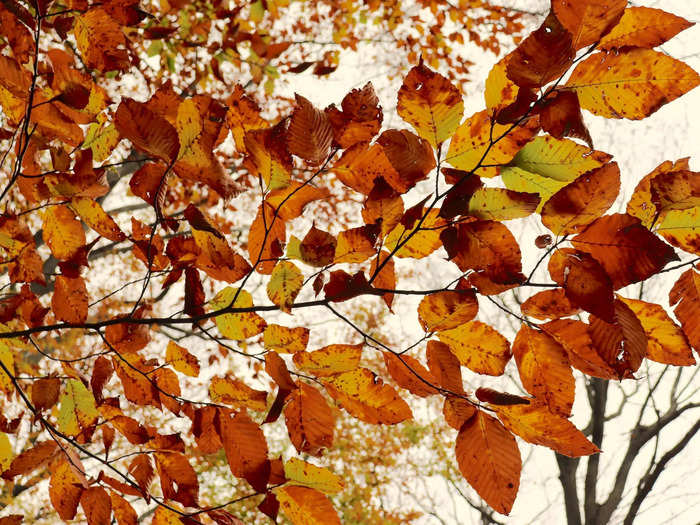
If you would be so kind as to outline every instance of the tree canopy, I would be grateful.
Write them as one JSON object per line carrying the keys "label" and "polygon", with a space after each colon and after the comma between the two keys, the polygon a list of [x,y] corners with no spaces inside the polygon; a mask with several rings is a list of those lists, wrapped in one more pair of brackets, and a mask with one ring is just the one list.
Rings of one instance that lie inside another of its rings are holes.
{"label": "tree canopy", "polygon": [[[0,280],[0,465],[3,505],[35,489],[45,513],[94,525],[131,525],[150,515],[153,525],[210,523],[227,525],[284,515],[294,525],[341,523],[333,497],[351,484],[332,454],[335,449],[367,446],[389,426],[412,420],[423,398],[441,400],[440,423],[455,430],[454,446],[446,456],[491,509],[508,515],[519,492],[524,441],[573,458],[598,454],[600,445],[571,423],[577,377],[636,382],[645,359],[681,368],[695,366],[700,340],[700,179],[687,158],[667,160],[647,175],[633,173],[636,185],[620,211],[621,171],[611,152],[597,151],[583,112],[608,119],[642,120],[699,85],[700,77],[689,65],[656,49],[693,24],[661,9],[628,6],[626,0],[553,0],[539,28],[523,36],[525,12],[482,1],[325,1],[185,2],[2,0],[0,48]],[[312,91],[287,99],[274,91],[283,76],[331,76],[344,52],[369,42],[387,48],[381,59],[411,63],[394,98],[401,124],[388,128],[374,86],[369,81],[326,108],[316,107]],[[479,112],[467,114],[461,86],[469,73],[467,44],[494,53]],[[681,278],[665,283],[669,301],[646,302],[627,288],[679,269]],[[519,323],[512,341],[483,313],[490,307]],[[338,428],[341,417],[361,421],[368,443],[354,442]],[[225,490],[204,491],[211,464],[226,463]],[[513,228],[536,221],[549,232],[516,239]],[[423,335],[408,344],[399,334],[401,323],[418,325]],[[506,389],[499,380],[509,366],[518,372],[518,388]],[[527,298],[514,310],[499,299],[514,289]],[[14,513],[0,518],[0,525],[31,522],[33,516]],[[438,276],[441,285],[425,287],[422,272]],[[523,265],[524,251],[538,253],[534,265]],[[331,318],[344,327],[337,331],[321,321]],[[242,508],[254,501],[257,517]]]}

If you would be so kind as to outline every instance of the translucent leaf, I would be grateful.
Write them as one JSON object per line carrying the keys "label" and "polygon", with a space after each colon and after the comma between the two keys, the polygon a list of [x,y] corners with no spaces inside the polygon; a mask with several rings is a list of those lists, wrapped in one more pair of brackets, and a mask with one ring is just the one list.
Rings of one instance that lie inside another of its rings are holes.
{"label": "translucent leaf", "polygon": [[468,214],[481,219],[501,221],[527,217],[537,209],[540,202],[540,197],[535,193],[524,193],[501,188],[483,187],[476,190],[469,201],[468,210]]}
{"label": "translucent leaf", "polygon": [[86,286],[84,280],[80,277],[72,278],[62,275],[58,275],[55,280],[54,287],[54,292],[52,298],[52,309],[56,319],[72,323],[83,323],[86,321],[88,312],[88,295]]}
{"label": "translucent leaf", "polygon": [[273,303],[279,306],[281,310],[287,313],[291,313],[291,307],[303,284],[304,280],[303,274],[292,262],[286,261],[280,261],[275,267],[270,277],[267,287],[267,295]]}
{"label": "translucent leaf", "polygon": [[325,113],[317,109],[305,98],[296,94],[296,106],[289,123],[287,138],[289,151],[313,165],[317,165],[324,161],[329,154],[333,138],[332,128]]}
{"label": "translucent leaf", "polygon": [[322,493],[311,488],[296,486],[284,486],[276,490],[277,498],[280,504],[280,509],[289,519],[293,525],[340,525],[340,520],[335,509],[329,499]]}
{"label": "translucent leaf", "polygon": [[269,324],[265,329],[263,335],[263,341],[264,347],[281,353],[293,353],[305,350],[309,339],[309,329],[304,327],[296,327],[292,328],[275,324]]}
{"label": "translucent leaf", "polygon": [[[481,165],[506,164],[510,162],[518,151],[531,140],[536,131],[535,127],[519,126],[510,131],[510,125],[492,124],[490,114],[485,110],[475,114],[463,122],[453,136],[445,160],[454,167],[467,171],[472,171]],[[493,168],[480,168],[476,173],[481,177],[495,176],[498,172]],[[505,135],[501,140],[495,142],[501,135]]]}
{"label": "translucent leaf", "polygon": [[463,384],[460,363],[457,357],[447,344],[434,340],[430,340],[427,345],[426,352],[426,357],[429,370],[432,376],[436,380],[433,384],[455,394],[465,394]]}
{"label": "translucent leaf", "polygon": [[660,52],[643,49],[630,49],[619,53],[607,54],[597,53],[579,63],[571,75],[566,86],[576,91],[582,108],[600,116],[608,118],[624,118],[636,120],[647,117],[669,102],[674,100],[700,84],[700,76],[691,68],[684,63]]}
{"label": "translucent leaf", "polygon": [[326,468],[322,468],[297,458],[292,458],[284,463],[284,474],[290,484],[300,486],[311,488],[327,494],[333,494],[344,490],[344,483],[340,477],[334,474]]}
{"label": "translucent leaf", "polygon": [[169,341],[166,350],[166,360],[177,371],[191,377],[196,377],[199,375],[200,369],[199,361],[196,356],[192,355],[187,349],[179,345],[173,341]]}
{"label": "translucent leaf", "polygon": [[245,411],[236,414],[233,418],[223,415],[221,417],[221,437],[229,466],[234,476],[246,479],[257,491],[265,491],[269,472],[268,449],[265,437],[259,425],[254,422]]}
{"label": "translucent leaf", "polygon": [[425,397],[439,393],[432,385],[436,385],[436,381],[431,372],[424,367],[417,359],[405,354],[399,356],[389,352],[384,352],[383,354],[388,373],[400,387],[406,389],[413,394],[420,397]]}
{"label": "translucent leaf", "polygon": [[619,23],[606,35],[600,41],[598,48],[605,50],[617,49],[627,47],[652,48],[662,44],[669,40],[682,31],[690,27],[694,24],[682,18],[658,9],[646,7],[628,7],[624,11]]}
{"label": "translucent leaf", "polygon": [[510,345],[502,335],[490,326],[479,321],[472,321],[456,328],[439,332],[438,337],[442,342],[447,344],[458,359],[460,363],[476,373],[496,376],[502,375],[511,356]]}
{"label": "translucent leaf", "polygon": [[585,173],[572,182],[565,186],[547,200],[541,211],[543,224],[558,236],[572,233],[580,230],[607,211],[616,199],[620,189],[620,174],[618,164],[614,162]]}
{"label": "translucent leaf", "polygon": [[335,399],[354,417],[367,423],[376,424],[395,424],[412,418],[411,410],[405,401],[401,398],[391,386],[385,384],[372,372],[364,367],[351,371],[342,373],[324,379],[324,385],[329,394]]}
{"label": "translucent leaf", "polygon": [[97,7],[75,17],[73,29],[77,45],[85,62],[89,67],[98,69],[103,73],[114,70],[127,70],[130,66],[129,56],[126,49],[126,40],[121,27],[103,8]]}
{"label": "translucent leaf", "polygon": [[266,201],[272,208],[276,210],[281,218],[286,221],[294,219],[302,215],[307,204],[319,200],[328,198],[330,194],[329,190],[324,187],[317,187],[308,183],[305,184],[297,181],[292,181],[286,188],[270,191],[266,197]]}
{"label": "translucent leaf", "polygon": [[573,36],[573,47],[577,50],[599,41],[605,35],[618,23],[624,12],[627,4],[626,0],[552,0],[552,10],[561,23]]}
{"label": "translucent leaf", "polygon": [[173,162],[177,157],[180,146],[177,131],[166,119],[150,110],[147,104],[139,102],[129,98],[123,98],[115,114],[114,123],[121,135],[126,138],[137,148],[168,163]]}
{"label": "translucent leaf", "polygon": [[60,260],[68,260],[74,257],[85,244],[86,240],[84,231],[81,223],[76,218],[72,211],[65,205],[50,206],[45,213],[43,227],[43,238],[46,243],[55,257]]}
{"label": "translucent leaf", "polygon": [[562,288],[556,288],[554,289],[541,291],[527,299],[521,306],[521,310],[524,315],[541,320],[556,319],[576,314],[581,310],[578,307],[570,302]]}
{"label": "translucent leaf", "polygon": [[14,456],[11,443],[7,434],[3,432],[0,432],[0,472],[3,472],[9,468],[11,463]]}
{"label": "translucent leaf", "polygon": [[577,249],[590,253],[603,267],[613,282],[613,287],[617,289],[632,283],[642,281],[655,274],[670,262],[678,259],[674,250],[641,225],[639,219],[625,214],[615,214],[604,216],[591,223],[586,230],[572,239],[572,243]]}
{"label": "translucent leaf", "polygon": [[546,404],[539,402],[532,402],[526,405],[493,406],[494,409],[506,428],[526,441],[531,443],[548,447],[561,454],[571,457],[587,456],[601,451],[586,438],[584,434],[565,418],[551,412]]}
{"label": "translucent leaf", "polygon": [[362,344],[353,345],[339,344],[333,344],[311,352],[296,352],[293,357],[293,361],[299,370],[310,373],[319,377],[330,376],[340,373],[355,370],[359,365],[362,353]]}
{"label": "translucent leaf", "polygon": [[[267,324],[261,316],[254,312],[247,312],[243,313],[227,313],[215,317],[216,324],[221,334],[230,339],[240,341],[259,334],[263,332]],[[253,302],[252,297],[248,291],[241,290],[234,304],[234,299],[236,296],[236,289],[230,287],[226,287],[215,296],[215,298],[209,303],[213,311],[229,307],[230,305],[237,308],[249,308],[253,306]]]}
{"label": "translucent leaf", "polygon": [[475,317],[478,311],[478,304],[474,290],[459,290],[438,292],[425,296],[421,301],[418,308],[419,321],[426,332],[432,332],[452,329],[470,321]]}
{"label": "translucent leaf", "polygon": [[263,411],[267,408],[267,391],[253,389],[240,380],[229,377],[213,377],[209,387],[209,395],[214,403],[224,403],[239,407],[245,407],[252,410]]}
{"label": "translucent leaf", "polygon": [[509,514],[518,491],[522,466],[520,454],[514,437],[494,418],[478,410],[461,428],[457,437],[455,452],[460,471],[467,481],[486,502],[493,509],[502,514]]}
{"label": "translucent leaf", "polygon": [[67,460],[62,460],[52,471],[51,477],[49,483],[49,495],[53,506],[60,518],[66,521],[72,520],[75,516],[84,488],[80,478],[78,476]]}
{"label": "translucent leaf", "polygon": [[674,285],[669,294],[669,303],[674,309],[674,313],[676,317],[680,322],[684,333],[695,350],[700,352],[700,274],[692,268],[682,274]]}
{"label": "translucent leaf", "polygon": [[544,332],[522,325],[513,344],[513,352],[523,386],[529,392],[536,397],[542,399],[551,412],[566,417],[570,416],[574,400],[575,382],[566,352],[557,341]]}
{"label": "translucent leaf", "polygon": [[84,490],[80,498],[80,504],[86,517],[87,525],[109,525],[112,512],[112,503],[108,493],[105,489],[99,486],[94,486]]}
{"label": "translucent leaf", "polygon": [[299,382],[299,387],[290,394],[284,410],[285,420],[291,442],[298,452],[304,452],[316,456],[321,454],[322,449],[331,447],[333,442],[335,419],[332,411],[322,394],[314,387],[303,382]]}
{"label": "translucent leaf", "polygon": [[93,394],[84,386],[82,382],[74,379],[69,379],[66,383],[65,389],[60,398],[59,402],[60,406],[57,420],[59,429],[64,433],[70,436],[76,436],[94,424],[99,416]]}
{"label": "translucent leaf", "polygon": [[422,62],[418,65],[411,69],[405,78],[398,94],[397,113],[407,122],[412,125],[418,134],[427,140],[434,147],[451,137],[457,128],[463,115],[464,106],[459,90],[444,77],[426,67]]}
{"label": "translucent leaf", "polygon": [[643,301],[619,297],[634,313],[639,320],[648,339],[648,343],[646,357],[657,362],[679,366],[688,366],[696,363],[686,337],[680,327],[674,322],[660,305]]}
{"label": "translucent leaf", "polygon": [[154,454],[156,466],[160,481],[163,497],[168,500],[173,500],[189,507],[193,507],[198,505],[199,485],[196,472],[190,464],[188,458],[182,453],[166,451],[159,451]]}
{"label": "translucent leaf", "polygon": [[659,234],[669,243],[680,248],[685,251],[696,255],[700,255],[700,207],[683,210],[673,210],[665,213],[655,229],[655,232]]}
{"label": "translucent leaf", "polygon": [[99,203],[91,198],[83,197],[74,197],[71,202],[70,207],[80,216],[83,221],[95,231],[104,237],[115,242],[122,242],[126,237],[114,220],[107,214]]}

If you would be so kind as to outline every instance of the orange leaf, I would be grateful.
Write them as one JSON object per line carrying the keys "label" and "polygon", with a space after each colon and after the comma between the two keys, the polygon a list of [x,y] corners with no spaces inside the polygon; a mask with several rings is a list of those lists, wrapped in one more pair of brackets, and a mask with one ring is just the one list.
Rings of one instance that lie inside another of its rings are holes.
{"label": "orange leaf", "polygon": [[700,274],[692,268],[682,274],[669,293],[669,303],[674,309],[674,314],[681,324],[682,328],[690,343],[696,351],[700,352]]}
{"label": "orange leaf", "polygon": [[553,280],[564,287],[565,297],[575,305],[608,321],[612,321],[613,315],[613,286],[610,278],[597,260],[585,252],[577,252],[570,248],[564,248],[556,251],[550,259],[549,264],[549,271]]}
{"label": "orange leaf", "polygon": [[513,344],[513,352],[522,383],[526,390],[546,403],[550,411],[565,417],[570,416],[574,400],[575,382],[566,351],[557,341],[544,332],[529,327],[523,323]]}
{"label": "orange leaf", "polygon": [[612,118],[642,119],[650,115],[666,104],[678,98],[700,84],[700,76],[691,68],[684,63],[660,52],[637,48],[609,54],[597,53],[579,63],[567,82],[566,86],[577,93],[582,108],[600,116]]}
{"label": "orange leaf", "polygon": [[48,409],[52,407],[57,403],[58,399],[61,381],[57,378],[49,377],[38,379],[32,383],[31,394],[31,398],[33,406],[39,410]]}
{"label": "orange leaf", "polygon": [[293,391],[289,396],[284,411],[286,426],[292,443],[298,452],[304,452],[316,456],[321,454],[322,449],[331,447],[333,440],[335,419],[332,411],[322,394],[312,386],[300,381],[299,388]]}
{"label": "orange leaf", "polygon": [[387,130],[381,134],[377,141],[383,148],[384,153],[393,167],[397,176],[393,176],[395,172],[387,172],[384,176],[385,180],[400,194],[405,193],[414,187],[418,182],[427,178],[431,170],[436,166],[433,151],[428,141],[415,135],[407,130]]}
{"label": "orange leaf", "polygon": [[71,202],[70,207],[80,216],[83,221],[95,231],[104,237],[115,242],[122,242],[126,237],[114,220],[107,214],[99,203],[91,198],[83,197],[74,197]]}
{"label": "orange leaf", "polygon": [[448,330],[459,326],[472,320],[478,312],[478,305],[475,292],[469,288],[464,290],[438,292],[425,296],[421,301],[418,308],[419,321],[426,332],[430,332]]}
{"label": "orange leaf", "polygon": [[249,131],[268,127],[268,123],[260,116],[260,108],[252,99],[245,94],[245,90],[240,84],[236,84],[230,96],[225,101],[228,108],[226,119],[227,124],[232,133],[236,147],[241,152],[245,152],[245,147],[244,140],[245,134]]}
{"label": "orange leaf", "polygon": [[10,480],[16,476],[30,473],[44,464],[53,456],[56,451],[58,446],[55,441],[43,441],[35,443],[33,447],[23,452],[14,458],[9,468],[2,473],[2,479]]}
{"label": "orange leaf", "polygon": [[369,226],[365,226],[353,228],[340,232],[337,237],[337,242],[334,261],[336,263],[360,263],[375,255],[375,245],[377,237],[377,229],[373,225]]}
{"label": "orange leaf", "polygon": [[566,136],[580,139],[586,142],[591,149],[593,148],[592,139],[589,132],[584,123],[578,96],[574,92],[566,91],[558,91],[551,97],[546,100],[544,105],[540,111],[540,122],[544,131],[560,140]]}
{"label": "orange leaf", "polygon": [[257,490],[261,492],[265,490],[269,473],[268,449],[264,434],[258,425],[243,411],[238,413],[232,418],[227,415],[220,414],[221,422],[221,437],[229,466],[234,476],[245,479]]}
{"label": "orange leaf", "polygon": [[400,177],[392,165],[381,144],[375,143],[371,145],[367,142],[358,142],[344,152],[342,156],[334,163],[332,171],[342,183],[356,191],[368,196],[380,176],[392,186],[390,181],[399,181]]}
{"label": "orange leaf", "polygon": [[291,117],[287,134],[288,148],[290,153],[296,155],[314,165],[320,164],[328,157],[333,139],[333,133],[332,128],[325,113],[316,109],[306,98],[296,94],[296,107]]}
{"label": "orange leaf", "polygon": [[477,373],[496,376],[502,375],[511,356],[510,346],[507,340],[497,331],[490,326],[479,321],[471,321],[452,329],[439,332],[438,336],[441,341],[449,346],[450,350],[458,359],[460,363]]}
{"label": "orange leaf", "polygon": [[619,297],[620,300],[628,306],[639,320],[648,339],[646,357],[650,359],[661,363],[679,366],[688,366],[696,363],[686,337],[680,327],[673,322],[662,306],[644,301]]}
{"label": "orange leaf", "polygon": [[121,27],[102,7],[90,8],[85,14],[75,16],[73,29],[77,45],[86,64],[91,68],[95,68],[104,73],[113,70],[127,70],[130,66],[129,56],[126,49],[127,42]]}
{"label": "orange leaf", "polygon": [[426,354],[427,362],[430,373],[435,379],[434,384],[456,394],[465,394],[464,390],[460,365],[459,361],[448,345],[442,342],[432,340],[427,343]]}
{"label": "orange leaf", "polygon": [[275,215],[274,209],[268,203],[264,203],[258,210],[258,212],[250,228],[248,240],[248,251],[250,260],[255,266],[256,271],[262,274],[270,274],[275,266],[278,258],[283,254],[282,249],[286,239],[286,230],[285,223],[280,216]]}
{"label": "orange leaf", "polygon": [[542,329],[559,343],[566,351],[571,365],[590,376],[606,379],[618,379],[618,375],[609,364],[605,362],[594,347],[586,324],[580,321],[568,319],[559,319],[542,325]]}
{"label": "orange leaf", "polygon": [[420,136],[428,140],[434,148],[451,137],[457,128],[463,115],[464,106],[460,92],[448,79],[425,66],[421,60],[420,64],[412,68],[406,76],[398,94],[397,113],[407,122],[412,125]]}
{"label": "orange leaf", "polygon": [[71,323],[83,323],[86,321],[88,312],[88,298],[87,289],[84,280],[80,277],[72,278],[62,275],[58,275],[55,280],[54,293],[52,297],[52,308],[57,319]]}
{"label": "orange leaf", "polygon": [[262,178],[266,186],[266,189],[273,190],[286,188],[289,184],[293,165],[293,160],[287,148],[285,121],[283,120],[273,127],[262,129],[250,130],[245,134],[244,143],[252,165],[254,174]]}
{"label": "orange leaf", "polygon": [[607,322],[593,315],[590,318],[590,325],[589,332],[594,346],[602,359],[618,372],[619,379],[626,378],[638,369],[647,353],[648,342],[647,337],[639,320],[628,306],[616,298],[614,305],[614,322]]}
{"label": "orange leaf", "polygon": [[694,24],[682,18],[659,9],[644,7],[628,7],[624,11],[619,23],[606,35],[600,41],[598,48],[605,50],[617,49],[626,47],[653,48],[669,40],[682,31],[694,25]]}
{"label": "orange leaf", "polygon": [[457,437],[455,450],[459,469],[467,481],[486,502],[490,506],[499,513],[509,514],[518,491],[522,464],[517,444],[514,437],[494,418],[478,410],[461,428]]}
{"label": "orange leaf", "polygon": [[300,270],[291,261],[279,261],[273,270],[270,276],[267,287],[267,294],[271,301],[278,306],[284,312],[290,314],[292,306],[304,283],[304,277]]}
{"label": "orange leaf", "polygon": [[112,508],[117,525],[138,525],[138,517],[135,510],[133,508],[125,499],[114,492],[110,491],[109,496],[110,496]]}
{"label": "orange leaf", "polygon": [[626,0],[552,0],[552,11],[562,24],[573,36],[573,48],[577,50],[599,41],[604,36],[608,33],[618,24],[627,4]]}
{"label": "orange leaf", "polygon": [[332,105],[325,109],[332,126],[335,140],[342,148],[349,148],[359,142],[370,141],[380,129],[383,118],[382,110],[372,85],[370,81],[362,88],[353,90],[345,96],[341,104],[342,112]]}
{"label": "orange leaf", "polygon": [[185,348],[177,344],[173,341],[169,341],[166,350],[166,361],[172,365],[175,370],[188,376],[195,377],[199,375],[200,369],[199,360]]}
{"label": "orange leaf", "polygon": [[412,418],[412,412],[408,405],[396,392],[391,386],[387,385],[371,371],[365,368],[357,368],[357,369],[325,378],[323,382],[329,394],[335,399],[347,410],[350,415],[367,423],[376,424],[395,424]]}
{"label": "orange leaf", "polygon": [[527,405],[492,406],[506,428],[526,441],[531,443],[548,447],[561,454],[571,457],[587,456],[601,451],[585,437],[573,424],[563,417],[549,411],[546,404],[539,402],[532,402]]}
{"label": "orange leaf", "polygon": [[168,163],[174,162],[177,157],[180,146],[177,131],[167,120],[150,110],[146,103],[141,103],[129,98],[123,98],[115,114],[114,123],[121,135],[126,138],[137,148]]}
{"label": "orange leaf", "polygon": [[270,191],[266,197],[266,201],[272,208],[276,210],[281,218],[286,221],[294,219],[302,215],[307,204],[319,200],[328,198],[330,194],[329,190],[324,187],[317,187],[309,183],[304,183],[296,181],[291,181],[287,187]]}
{"label": "orange leaf", "polygon": [[194,507],[198,504],[199,485],[196,473],[185,455],[180,453],[159,451],[154,454],[157,471],[160,478],[161,486],[164,498],[180,502],[185,506]]}
{"label": "orange leaf", "polygon": [[521,306],[521,310],[523,314],[541,320],[556,319],[576,314],[580,311],[579,307],[571,303],[567,297],[564,289],[560,288],[541,291],[527,299]]}
{"label": "orange leaf", "polygon": [[112,502],[108,493],[104,488],[98,486],[94,486],[84,490],[80,498],[80,504],[85,514],[86,520],[88,525],[109,525],[112,511]]}
{"label": "orange leaf", "polygon": [[437,383],[431,372],[424,367],[417,359],[405,354],[399,356],[389,352],[383,352],[384,360],[389,374],[400,387],[408,390],[413,394],[420,397],[426,397],[439,392],[432,386]]}
{"label": "orange leaf", "polygon": [[46,243],[55,257],[60,260],[68,260],[77,255],[81,248],[85,246],[86,239],[82,224],[76,218],[72,211],[65,205],[50,206],[44,215],[43,232],[43,238]]}
{"label": "orange leaf", "polygon": [[83,481],[78,476],[67,460],[62,460],[57,466],[53,468],[49,484],[49,496],[54,508],[62,520],[68,521],[74,518],[84,490]]}

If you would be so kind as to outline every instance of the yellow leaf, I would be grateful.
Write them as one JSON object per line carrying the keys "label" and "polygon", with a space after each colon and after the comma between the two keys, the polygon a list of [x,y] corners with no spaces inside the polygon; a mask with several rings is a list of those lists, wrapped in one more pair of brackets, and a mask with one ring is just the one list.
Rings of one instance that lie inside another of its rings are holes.
{"label": "yellow leaf", "polygon": [[700,207],[695,207],[684,210],[672,210],[664,214],[655,231],[658,233],[671,244],[693,254],[700,255]]}
{"label": "yellow leaf", "polygon": [[206,154],[201,148],[197,141],[202,131],[202,118],[194,100],[190,98],[181,102],[177,110],[176,127],[179,139],[180,147],[178,156],[178,160],[184,160],[194,165],[207,165],[209,160]]}
{"label": "yellow leaf", "polygon": [[279,306],[281,310],[287,313],[291,313],[291,307],[296,297],[303,286],[304,278],[302,273],[292,262],[286,261],[280,261],[274,268],[267,286],[267,292],[268,296],[273,303]]}
{"label": "yellow leaf", "polygon": [[265,348],[273,350],[280,353],[293,353],[305,350],[309,339],[309,329],[304,327],[296,327],[292,328],[275,324],[270,324],[265,329],[263,336],[263,343]]}
{"label": "yellow leaf", "polygon": [[[9,347],[6,340],[3,340],[0,344],[0,360],[13,376],[15,373],[15,363],[14,359],[15,351]],[[14,390],[14,386],[10,378],[5,372],[4,370],[0,370],[0,390],[9,396]],[[5,326],[1,325],[3,329],[2,332],[7,330]]]}
{"label": "yellow leaf", "polygon": [[597,115],[609,118],[643,119],[656,111],[665,104],[674,100],[700,84],[700,76],[691,68],[684,63],[660,52],[644,49],[631,49],[611,54],[596,53],[579,64],[570,76],[567,86],[578,94],[581,107]]}
{"label": "yellow leaf", "polygon": [[[462,123],[453,136],[445,160],[455,167],[462,170],[471,171],[483,164],[507,164],[525,144],[527,144],[536,132],[535,127],[519,126],[511,130],[510,125],[492,124],[489,112],[485,110],[473,115]],[[498,174],[497,168],[480,168],[475,174],[484,177],[492,177]],[[504,137],[496,142],[502,136]]]}
{"label": "yellow leaf", "polygon": [[353,416],[362,421],[373,424],[396,424],[412,417],[411,410],[407,404],[396,392],[393,388],[386,384],[372,372],[364,367],[355,370],[331,376],[323,381],[328,393],[335,399]]}
{"label": "yellow leaf", "polygon": [[126,238],[124,234],[112,217],[109,216],[98,202],[90,198],[84,197],[74,197],[71,202],[70,207],[80,216],[83,221],[95,231],[104,237],[115,242],[120,242]]}
{"label": "yellow leaf", "polygon": [[6,433],[0,432],[0,473],[8,469],[11,463],[14,456],[11,444],[9,438]]}
{"label": "yellow leaf", "polygon": [[646,357],[657,362],[679,366],[688,366],[696,363],[686,337],[681,329],[669,316],[663,307],[657,304],[617,296],[634,312],[647,336],[648,342]]}
{"label": "yellow leaf", "polygon": [[527,217],[537,209],[540,203],[540,198],[536,192],[530,193],[524,193],[501,188],[483,187],[476,190],[469,200],[468,214],[481,219],[494,220],[501,221]]}
{"label": "yellow leaf", "polygon": [[67,260],[73,257],[85,244],[85,233],[81,223],[76,218],[72,211],[65,205],[51,206],[45,213],[43,227],[43,239],[49,247],[54,257],[60,260]]}
{"label": "yellow leaf", "polygon": [[644,7],[628,7],[624,11],[619,23],[606,35],[602,38],[598,46],[599,49],[608,50],[626,47],[653,48],[667,41],[680,32],[694,25],[694,24],[682,18],[659,9]]}
{"label": "yellow leaf", "polygon": [[[421,224],[421,229],[416,232],[417,222],[408,232],[403,225],[399,224],[392,230],[385,240],[385,248],[391,252],[399,243],[403,243],[395,255],[398,257],[409,257],[417,259],[423,258],[429,255],[442,246],[440,235],[441,229],[446,224],[445,220],[438,216],[439,209],[432,209],[428,214],[425,221]],[[410,234],[411,236],[408,242],[404,242]]]}
{"label": "yellow leaf", "polygon": [[80,380],[71,379],[67,381],[65,389],[60,398],[60,407],[58,417],[58,427],[64,433],[70,436],[75,436],[95,423],[99,415],[93,395],[83,384]]}
{"label": "yellow leaf", "polygon": [[185,348],[177,344],[173,341],[169,341],[166,350],[166,361],[172,365],[174,369],[188,376],[197,377],[200,371],[200,367],[198,359]]}
{"label": "yellow leaf", "polygon": [[473,290],[461,290],[457,291],[447,291],[439,292],[428,295],[421,300],[418,309],[419,321],[426,332],[440,331],[452,329],[472,320],[478,312],[478,303]]}
{"label": "yellow leaf", "polygon": [[276,489],[277,498],[280,504],[280,509],[289,519],[293,525],[340,525],[340,520],[335,509],[329,499],[322,493],[310,488],[295,486],[287,486]]}
{"label": "yellow leaf", "polygon": [[505,57],[495,64],[489,73],[485,83],[485,99],[486,107],[491,110],[507,106],[516,101],[519,90],[519,86],[510,80],[506,74],[507,64]]}
{"label": "yellow leaf", "polygon": [[505,367],[511,356],[509,343],[501,334],[487,324],[477,321],[471,321],[456,328],[438,333],[439,340],[448,345],[451,351],[463,365],[477,373],[497,376],[504,373]]}
{"label": "yellow leaf", "polygon": [[[243,313],[231,313],[219,315],[215,318],[217,326],[222,335],[233,340],[243,340],[262,333],[267,324],[263,318],[254,312],[247,312]],[[227,307],[232,304],[237,290],[231,287],[226,287],[210,302],[212,310],[217,310]],[[233,306],[237,308],[249,308],[253,306],[253,302],[252,297],[248,291],[241,290]]]}
{"label": "yellow leaf", "polygon": [[460,92],[450,81],[441,75],[432,71],[421,63],[409,71],[398,94],[397,112],[403,119],[414,127],[418,135],[428,140],[434,149],[439,144],[450,138],[457,128],[463,115],[464,106]]}
{"label": "yellow leaf", "polygon": [[315,375],[320,377],[327,376],[349,371],[356,369],[359,365],[362,353],[362,344],[353,345],[337,344],[333,344],[312,352],[298,352],[294,354],[293,359],[296,366],[301,370]]}
{"label": "yellow leaf", "polygon": [[337,493],[344,489],[344,484],[341,478],[327,469],[312,464],[297,458],[292,458],[284,464],[284,470],[285,476],[290,484],[302,486],[318,490],[324,493],[329,494]]}
{"label": "yellow leaf", "polygon": [[227,377],[213,377],[209,387],[209,392],[212,402],[217,403],[224,403],[239,407],[243,407],[258,411],[262,411],[266,409],[267,403],[267,392],[253,389],[238,379]]}
{"label": "yellow leaf", "polygon": [[550,412],[546,404],[539,402],[532,402],[528,405],[523,404],[503,406],[491,405],[507,429],[531,443],[548,447],[561,454],[571,457],[590,455],[599,452],[598,448],[585,437],[570,421],[565,418]]}

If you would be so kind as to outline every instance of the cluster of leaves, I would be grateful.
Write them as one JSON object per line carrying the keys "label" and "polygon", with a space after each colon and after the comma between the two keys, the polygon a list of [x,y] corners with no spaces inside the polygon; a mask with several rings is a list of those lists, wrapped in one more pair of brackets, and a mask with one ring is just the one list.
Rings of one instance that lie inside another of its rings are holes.
{"label": "cluster of leaves", "polygon": [[[320,457],[334,445],[335,406],[368,425],[391,425],[412,419],[410,397],[444,397],[443,419],[458,432],[454,452],[463,476],[492,508],[507,515],[519,490],[521,459],[515,436],[574,458],[599,452],[569,420],[574,400],[574,371],[608,380],[632,380],[644,359],[682,366],[696,364],[691,349],[700,350],[700,274],[693,268],[699,254],[700,179],[686,159],[664,163],[640,181],[623,213],[606,214],[620,193],[620,170],[609,154],[594,150],[581,110],[608,118],[641,119],[700,84],[700,76],[682,62],[652,49],[692,24],[662,10],[630,7],[622,0],[555,0],[543,24],[494,66],[486,82],[485,109],[465,118],[461,91],[422,61],[406,75],[398,95],[397,112],[412,129],[382,129],[383,113],[371,83],[350,92],[339,105],[320,110],[299,94],[290,115],[270,123],[240,84],[223,99],[210,94],[177,93],[170,82],[159,83],[146,101],[111,94],[101,84],[111,72],[131,70],[136,59],[125,35],[146,18],[137,3],[109,2],[87,6],[78,2],[57,13],[48,1],[26,7],[8,0],[1,13],[13,26],[7,54],[0,55],[0,101],[5,117],[1,138],[8,142],[0,235],[8,291],[0,303],[0,384],[6,416],[0,416],[0,469],[5,480],[37,483],[30,475],[49,465],[49,499],[62,520],[72,520],[81,507],[88,524],[137,523],[134,501],[156,504],[152,523],[238,523],[234,501],[203,501],[193,463],[198,456],[224,452],[232,475],[248,483],[261,511],[274,519],[280,510],[295,524],[340,522],[328,495],[342,491],[345,482],[328,469],[295,456],[285,461],[270,454],[264,428],[283,416],[290,445],[302,458]],[[342,305],[379,297],[388,309],[402,296],[422,296],[416,315],[426,335],[403,350],[355,325]],[[261,391],[231,372],[219,376],[214,355],[207,366],[174,335],[181,332],[217,343],[220,352],[243,356],[271,381]],[[338,342],[310,349],[311,328],[271,322],[307,310],[328,312],[357,332],[360,343]],[[537,290],[516,312],[503,309],[522,323],[513,343],[478,317],[480,300],[501,306],[494,296],[518,287]],[[440,289],[401,288],[398,266],[409,261],[446,255],[453,273]],[[144,276],[94,301],[89,266],[98,252],[113,252],[114,273],[129,262]],[[623,297],[619,290],[680,266],[690,266],[669,291],[676,322],[661,305]],[[362,201],[361,224],[334,231],[305,210],[340,193]],[[542,256],[526,276],[519,245],[505,222],[536,215],[551,233],[535,239]],[[138,198],[149,208],[148,218],[121,221],[102,206],[108,193],[121,190]],[[220,198],[228,202],[242,191],[255,210],[248,222],[242,209],[233,220],[246,225],[238,239],[209,206]],[[128,188],[111,179],[107,158],[128,142],[136,152],[138,169],[129,175]],[[527,397],[493,390],[483,376],[499,376],[513,357]],[[242,160],[238,169],[258,183],[245,188],[222,163],[220,152],[230,145]],[[46,26],[75,40],[77,53],[39,45]],[[182,286],[185,298],[166,314],[153,313],[164,293]],[[152,424],[152,413],[166,411],[179,430],[169,431]],[[32,427],[36,439],[15,455],[11,442]],[[546,261],[551,282],[533,283],[533,272]],[[208,388],[192,398],[183,395],[199,376]],[[367,352],[382,356],[385,371],[368,364]],[[117,302],[107,300],[136,284],[138,291]],[[3,525],[22,521],[19,515],[2,518]],[[48,373],[37,355],[56,364]],[[276,2],[258,3],[272,12]],[[112,458],[112,448],[129,452]]]}

